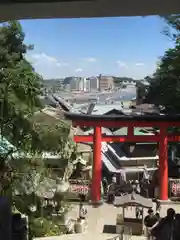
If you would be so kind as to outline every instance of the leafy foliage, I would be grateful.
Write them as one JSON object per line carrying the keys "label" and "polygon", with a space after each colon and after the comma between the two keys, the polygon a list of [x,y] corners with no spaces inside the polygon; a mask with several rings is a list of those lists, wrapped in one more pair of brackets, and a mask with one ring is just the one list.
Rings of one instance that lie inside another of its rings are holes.
{"label": "leafy foliage", "polygon": [[[146,98],[148,93],[149,86],[147,86],[140,81],[137,81],[136,86],[136,101],[140,104],[141,104],[146,102]],[[149,79],[145,78],[145,79],[149,81]]]}
{"label": "leafy foliage", "polygon": [[32,45],[27,46],[24,42],[25,35],[19,22],[17,21],[12,21],[4,24],[0,28],[0,122],[1,144],[5,137],[14,146],[9,149],[3,149],[0,156],[0,175],[3,180],[0,184],[1,186],[1,194],[12,194],[12,188],[26,189],[22,185],[26,186],[26,188],[34,183],[37,179],[37,172],[42,178],[48,175],[47,170],[42,160],[43,152],[49,152],[52,154],[58,154],[59,156],[60,165],[65,169],[68,164],[68,162],[75,150],[75,146],[69,141],[69,125],[61,121],[47,122],[45,121],[40,123],[33,120],[33,116],[37,111],[41,111],[41,106],[39,96],[41,93],[41,88],[42,78],[36,73],[31,65],[27,60],[25,55],[29,50],[33,49]]}
{"label": "leafy foliage", "polygon": [[15,152],[21,151],[25,152],[26,150],[27,142],[32,142],[33,136],[32,127],[27,118],[28,116],[33,114],[35,110],[40,107],[40,103],[38,95],[41,93],[40,86],[41,77],[35,73],[32,67],[25,57],[26,52],[32,48],[32,46],[28,46],[23,43],[25,37],[20,24],[17,20],[12,22],[4,23],[0,28],[0,123],[1,145],[5,137],[15,146],[8,149],[3,148],[1,152],[0,165],[0,173],[5,182],[1,182],[1,189],[4,194],[7,191],[11,182],[15,175],[13,161]]}
{"label": "leafy foliage", "polygon": [[60,235],[64,233],[66,233],[66,228],[61,225],[59,225],[59,223],[52,220],[43,218],[42,217],[40,218],[32,219],[30,222],[30,236],[31,238],[38,237],[56,236]]}
{"label": "leafy foliage", "polygon": [[[46,216],[40,219],[42,206],[41,197],[38,196],[37,191],[38,186],[46,181],[47,185],[49,184],[48,180],[52,177],[56,178],[52,173],[52,171],[46,168],[45,163],[46,158],[45,153],[49,153],[52,155],[58,155],[58,160],[59,165],[67,175],[69,165],[69,161],[74,158],[76,152],[76,148],[69,139],[70,125],[60,120],[48,121],[44,120],[40,122],[36,121],[35,117],[39,111],[41,114],[41,104],[39,98],[41,91],[42,78],[35,71],[31,65],[27,60],[25,56],[27,52],[33,48],[33,46],[24,44],[25,35],[19,22],[17,21],[11,21],[0,26],[0,176],[1,180],[0,185],[0,194],[9,196],[14,203],[17,209],[21,212],[31,216],[30,223],[32,236],[37,236],[58,235],[62,232],[58,225]],[[35,214],[31,214],[28,206],[35,205],[37,209]],[[51,182],[57,182],[52,180]]]}
{"label": "leafy foliage", "polygon": [[39,95],[41,92],[40,88],[41,86],[41,78],[34,70],[30,63],[26,60],[25,55],[28,50],[32,49],[32,46],[27,46],[23,43],[25,35],[22,30],[20,23],[16,21],[12,21],[4,24],[0,29],[0,117],[1,135],[7,137],[10,142],[18,148],[24,148],[24,143],[27,143],[27,139],[31,139],[33,137],[31,127],[27,119],[28,116],[33,114],[40,106]]}
{"label": "leafy foliage", "polygon": [[149,92],[147,97],[149,101],[156,104],[156,105],[160,105],[164,107],[166,112],[172,113],[179,112],[180,110],[180,43],[179,39],[180,29],[180,15],[172,15],[165,18],[168,25],[172,28],[173,34],[173,39],[175,42],[175,47],[173,48],[168,49],[165,53],[160,59],[160,61],[157,67],[156,71],[150,81],[150,85]]}
{"label": "leafy foliage", "polygon": [[164,34],[170,38],[170,40],[172,40],[176,42],[178,39],[179,41],[180,33],[180,14],[174,14],[170,15],[161,17],[165,20],[166,24],[165,28],[163,30],[163,34]]}

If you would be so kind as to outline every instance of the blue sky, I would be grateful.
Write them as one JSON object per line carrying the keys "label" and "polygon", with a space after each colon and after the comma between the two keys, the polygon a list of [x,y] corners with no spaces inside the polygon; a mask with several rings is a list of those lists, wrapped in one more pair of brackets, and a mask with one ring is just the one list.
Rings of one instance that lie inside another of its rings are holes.
{"label": "blue sky", "polygon": [[33,64],[37,72],[41,74],[45,78],[55,78],[75,75],[80,76],[91,76],[100,74],[132,77],[137,79],[152,74],[155,69],[159,56],[162,56],[165,50],[172,46],[172,42],[161,33],[165,24],[160,17],[152,17],[105,18],[77,19],[62,19],[40,20],[27,20],[21,21],[26,37],[26,42],[34,45],[34,50],[28,53],[27,57]]}

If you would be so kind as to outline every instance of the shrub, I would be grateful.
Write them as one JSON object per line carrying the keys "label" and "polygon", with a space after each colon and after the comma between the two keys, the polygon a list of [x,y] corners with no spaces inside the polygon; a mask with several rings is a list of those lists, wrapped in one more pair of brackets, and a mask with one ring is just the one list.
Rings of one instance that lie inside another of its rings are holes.
{"label": "shrub", "polygon": [[65,233],[66,231],[65,226],[63,226],[59,223],[58,225],[58,221],[55,221],[40,217],[41,218],[36,218],[29,220],[29,227],[30,239],[33,239],[35,237],[40,237],[53,236],[57,236]]}

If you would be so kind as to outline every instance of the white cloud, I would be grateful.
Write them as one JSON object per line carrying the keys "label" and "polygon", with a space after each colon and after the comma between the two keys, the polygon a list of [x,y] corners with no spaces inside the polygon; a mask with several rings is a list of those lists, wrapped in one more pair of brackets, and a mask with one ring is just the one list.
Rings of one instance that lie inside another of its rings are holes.
{"label": "white cloud", "polygon": [[34,54],[29,54],[27,55],[27,59],[31,62],[37,72],[45,78],[52,78],[60,76],[62,74],[64,74],[63,69],[64,68],[69,66],[70,65],[66,62],[61,61],[55,57],[47,55],[46,53],[32,53]]}
{"label": "white cloud", "polygon": [[86,61],[89,62],[97,62],[97,59],[92,57],[88,58],[86,58]]}
{"label": "white cloud", "polygon": [[53,57],[49,56],[44,53],[38,54],[40,53],[34,53],[36,54],[32,54],[31,57],[38,60],[41,59],[47,59],[45,60],[56,62],[57,61],[55,57]]}
{"label": "white cloud", "polygon": [[[40,74],[45,79],[58,78],[66,76],[75,76],[73,75],[82,76],[80,75],[87,76],[92,76],[97,75],[100,73],[107,75],[127,76],[132,77],[136,76],[137,80],[153,73],[157,66],[156,63],[157,59],[151,63],[146,64],[142,67],[141,67],[143,62],[135,62],[130,65],[127,63],[120,60],[114,61],[109,65],[106,61],[101,63],[93,57],[77,59],[75,58],[68,60],[61,59],[56,57],[52,55],[48,55],[48,54],[44,52],[41,53],[33,51],[27,55],[27,59],[31,62],[36,72]],[[77,63],[79,59],[81,62]],[[142,71],[139,71],[140,67]]]}
{"label": "white cloud", "polygon": [[39,53],[41,54],[35,53],[37,54],[33,54],[27,57],[31,59],[29,60],[33,59],[31,60],[35,60],[35,62],[33,61],[33,62],[35,65],[42,64],[42,62],[46,64],[54,64],[59,67],[69,66],[68,65],[68,63],[62,62],[56,58],[52,56],[50,56],[44,53]]}
{"label": "white cloud", "polygon": [[118,66],[118,67],[123,68],[128,68],[128,65],[126,63],[119,60],[116,61],[116,62]]}
{"label": "white cloud", "polygon": [[142,62],[139,62],[134,65],[136,66],[144,66],[146,64]]}
{"label": "white cloud", "polygon": [[78,68],[74,71],[78,73],[79,72],[83,72],[84,70],[82,68]]}

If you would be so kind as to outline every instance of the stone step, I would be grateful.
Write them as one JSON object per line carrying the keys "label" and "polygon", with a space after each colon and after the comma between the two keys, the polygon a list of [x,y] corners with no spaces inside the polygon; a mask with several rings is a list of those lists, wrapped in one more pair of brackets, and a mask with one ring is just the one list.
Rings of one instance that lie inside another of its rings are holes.
{"label": "stone step", "polygon": [[96,239],[99,240],[116,240],[114,239],[118,236],[117,235],[107,234],[99,234],[95,233],[97,234],[87,233],[84,233],[80,234],[70,234],[58,236],[50,237],[36,238],[33,240],[85,240],[83,239],[88,240]]}
{"label": "stone step", "polygon": [[[94,239],[99,240],[121,240],[121,238],[118,238],[117,234],[99,234],[86,233],[82,234],[75,234],[63,235],[59,236],[51,237],[35,238],[34,240],[85,240],[90,240]],[[131,237],[124,237],[124,239],[122,240],[144,240],[148,239],[144,236],[133,236]]]}

